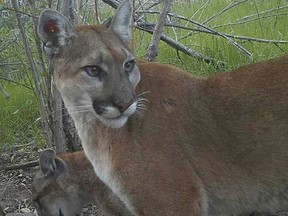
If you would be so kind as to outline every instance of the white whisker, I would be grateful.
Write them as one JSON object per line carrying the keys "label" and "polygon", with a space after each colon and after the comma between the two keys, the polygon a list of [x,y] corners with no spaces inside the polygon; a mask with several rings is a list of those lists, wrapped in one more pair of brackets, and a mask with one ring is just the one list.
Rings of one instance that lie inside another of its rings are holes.
{"label": "white whisker", "polygon": [[145,110],[150,112],[150,110],[148,108],[144,107],[136,107],[141,110]]}
{"label": "white whisker", "polygon": [[138,97],[142,96],[146,94],[150,93],[150,91],[145,91],[143,92],[139,94],[138,93]]}
{"label": "white whisker", "polygon": [[149,102],[149,100],[145,98],[142,97],[138,99],[138,102],[140,102],[144,101]]}
{"label": "white whisker", "polygon": [[65,110],[66,107],[62,107],[64,108],[57,109],[49,113],[50,115],[55,113],[58,112],[63,112],[61,111]]}
{"label": "white whisker", "polygon": [[145,100],[141,101],[137,104],[137,110],[144,110],[150,112],[150,111],[143,102],[145,102]]}
{"label": "white whisker", "polygon": [[87,109],[86,110],[84,109],[82,110],[77,110],[70,112],[68,112],[68,113],[64,115],[62,113],[62,115],[57,117],[57,118],[54,119],[57,120],[55,119],[60,119],[60,118],[75,114],[88,112],[91,110]]}
{"label": "white whisker", "polygon": [[93,120],[97,118],[97,116],[94,117],[89,119],[85,122],[81,125],[83,126],[86,125],[88,123]]}

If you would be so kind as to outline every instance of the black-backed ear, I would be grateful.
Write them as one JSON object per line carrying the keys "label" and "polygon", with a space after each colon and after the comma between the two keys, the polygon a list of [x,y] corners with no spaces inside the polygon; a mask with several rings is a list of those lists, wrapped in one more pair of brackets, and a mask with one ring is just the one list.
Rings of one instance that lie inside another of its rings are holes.
{"label": "black-backed ear", "polygon": [[132,4],[130,0],[123,0],[122,2],[117,9],[117,10],[113,18],[109,27],[110,31],[111,30],[118,35],[123,42],[127,45],[129,42],[131,35],[131,28],[132,12],[133,14],[132,8]]}
{"label": "black-backed ear", "polygon": [[56,154],[54,150],[52,149],[46,149],[41,152],[39,156],[39,162],[40,168],[43,174],[46,176],[57,174],[59,174],[67,171],[68,169],[67,164],[61,159],[56,157]]}
{"label": "black-backed ear", "polygon": [[67,44],[70,38],[75,35],[75,29],[72,24],[70,24],[66,17],[54,10],[48,9],[44,9],[40,15],[38,25],[38,33],[43,43],[43,47],[46,53],[50,58],[57,54],[61,48],[65,47]]}

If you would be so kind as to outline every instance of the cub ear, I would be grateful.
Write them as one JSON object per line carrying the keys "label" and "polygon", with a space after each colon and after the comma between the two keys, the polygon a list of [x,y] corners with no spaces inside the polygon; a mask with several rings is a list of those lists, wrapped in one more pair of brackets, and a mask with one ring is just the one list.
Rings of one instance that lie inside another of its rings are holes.
{"label": "cub ear", "polygon": [[128,45],[130,38],[131,34],[131,30],[132,10],[132,4],[130,0],[123,0],[122,2],[117,9],[116,13],[113,18],[110,24],[109,29],[111,30],[120,37],[121,40],[127,45]]}
{"label": "cub ear", "polygon": [[41,152],[39,156],[39,162],[40,168],[42,172],[45,176],[48,176],[62,173],[67,171],[68,169],[68,167],[66,163],[61,159],[56,157],[56,154],[54,150],[52,149],[46,149]]}
{"label": "cub ear", "polygon": [[66,17],[54,10],[48,9],[46,9],[41,12],[39,19],[38,28],[38,33],[43,43],[43,47],[45,51],[49,58],[50,58],[57,54],[61,48],[65,47],[72,36],[75,35],[75,30],[72,24],[70,24]]}

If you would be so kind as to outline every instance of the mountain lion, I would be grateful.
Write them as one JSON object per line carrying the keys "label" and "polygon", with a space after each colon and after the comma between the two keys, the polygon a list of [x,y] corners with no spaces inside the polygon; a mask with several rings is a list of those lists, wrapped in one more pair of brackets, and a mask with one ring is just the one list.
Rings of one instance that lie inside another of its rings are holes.
{"label": "mountain lion", "polygon": [[96,175],[114,191],[134,215],[159,216],[216,215],[227,214],[246,215],[256,211],[273,212],[288,209],[288,56],[242,67],[234,71],[204,78],[196,77],[174,66],[148,62],[136,62],[134,57],[127,47],[130,36],[130,24],[132,9],[130,0],[123,0],[109,26],[79,26],[74,29],[64,16],[53,10],[45,10],[41,13],[38,31],[43,43],[44,48],[54,68],[54,79],[68,110],[75,122],[86,155],[93,165]]}
{"label": "mountain lion", "polygon": [[114,193],[96,176],[92,166],[85,156],[84,152],[67,153],[57,154],[51,149],[47,149],[40,153],[39,161],[40,169],[36,174],[32,186],[32,200],[39,216],[75,216],[81,213],[84,204],[93,203],[98,207],[100,213],[104,214],[106,216],[121,216],[132,215],[125,207],[124,205]]}

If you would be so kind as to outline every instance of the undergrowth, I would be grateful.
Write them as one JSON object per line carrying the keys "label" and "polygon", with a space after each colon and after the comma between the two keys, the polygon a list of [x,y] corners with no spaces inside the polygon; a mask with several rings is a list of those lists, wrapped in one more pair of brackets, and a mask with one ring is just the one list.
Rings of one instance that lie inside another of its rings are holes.
{"label": "undergrowth", "polygon": [[[287,40],[288,5],[286,0],[251,0],[237,6],[217,15],[221,11],[226,7],[236,2],[231,0],[220,1],[216,0],[205,1],[201,0],[194,0],[188,4],[178,3],[182,1],[173,1],[172,13],[181,15],[198,22],[201,23],[216,15],[216,16],[205,24],[219,33],[224,32],[232,35],[253,37],[254,38],[264,38],[272,40]],[[187,70],[196,75],[204,76],[216,73],[222,71],[228,71],[243,65],[276,57],[287,54],[288,48],[288,44],[262,43],[232,39],[252,54],[249,56],[231,44],[227,39],[217,35],[213,35],[205,33],[192,32],[190,36],[185,37],[190,31],[178,28],[166,27],[164,32],[174,39],[196,51],[216,60],[216,64],[208,64],[178,52],[163,42],[160,42],[159,51],[156,61],[176,65]],[[18,85],[12,84],[6,81],[0,80],[4,85],[5,89],[11,94],[11,99],[7,100],[0,93],[0,148],[12,146],[16,144],[23,144],[35,141],[38,143],[44,143],[41,131],[40,113],[35,94],[30,90]],[[21,42],[20,42],[12,48],[10,46],[3,50],[0,60],[4,61],[10,57],[16,57],[26,68],[28,64]],[[135,35],[136,57],[142,59],[151,39],[152,35],[135,30]],[[17,26],[13,29],[10,24],[6,26],[7,19],[0,20],[0,26],[8,27],[0,31],[2,36],[19,38],[17,31]],[[197,28],[197,26],[182,20],[171,18],[171,23],[177,25],[183,25],[189,27]],[[4,68],[0,72],[0,78],[8,71]],[[153,15],[147,20],[157,20],[158,15]],[[11,65],[17,71],[20,65]],[[32,32],[30,23],[26,28]],[[0,37],[0,42],[4,41]],[[0,43],[0,48],[4,45]],[[276,10],[268,11],[273,8]],[[161,10],[161,6],[157,9]]]}

